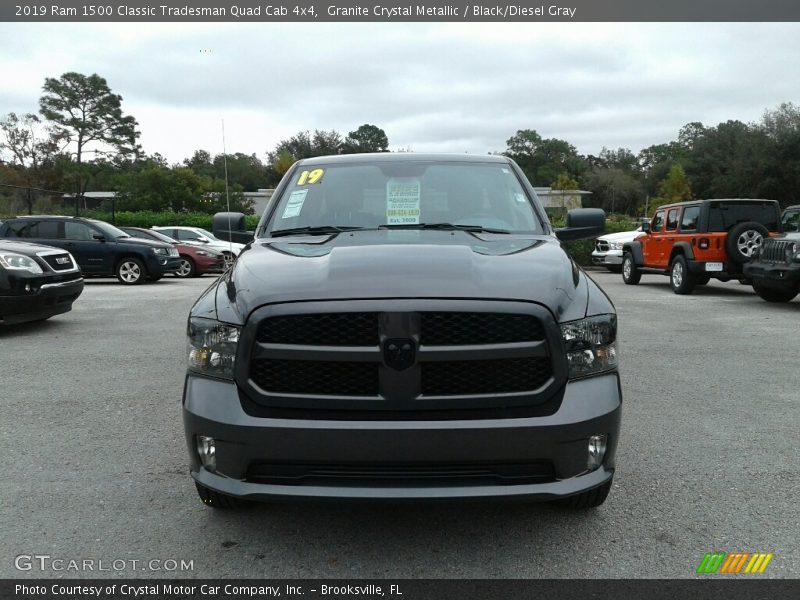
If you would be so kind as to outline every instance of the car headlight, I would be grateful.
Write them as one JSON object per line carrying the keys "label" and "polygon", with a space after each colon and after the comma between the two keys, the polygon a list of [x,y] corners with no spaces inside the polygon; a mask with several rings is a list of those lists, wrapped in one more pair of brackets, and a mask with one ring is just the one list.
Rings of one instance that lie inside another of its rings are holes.
{"label": "car headlight", "polygon": [[565,347],[569,373],[569,378],[573,379],[616,369],[618,364],[616,343],[617,323],[616,314],[605,314],[560,324]]}
{"label": "car headlight", "polygon": [[608,242],[609,249],[614,250],[618,250],[622,248],[622,243],[616,242]]}
{"label": "car headlight", "polygon": [[202,256],[213,256],[208,252],[200,250],[196,251],[196,254]]}
{"label": "car headlight", "polygon": [[188,345],[188,369],[193,372],[220,378],[233,379],[236,351],[240,334],[240,328],[236,326],[209,319],[199,318],[190,318],[187,329]]}
{"label": "car headlight", "polygon": [[20,254],[4,251],[0,253],[0,267],[10,270],[23,270],[33,274],[42,274],[43,270],[37,262],[31,258]]}
{"label": "car headlight", "polygon": [[153,247],[152,250],[154,254],[161,256],[168,256],[169,254],[169,250],[165,248],[163,248]]}
{"label": "car headlight", "polygon": [[792,243],[789,248],[789,254],[788,259],[796,262],[800,262],[800,243]]}

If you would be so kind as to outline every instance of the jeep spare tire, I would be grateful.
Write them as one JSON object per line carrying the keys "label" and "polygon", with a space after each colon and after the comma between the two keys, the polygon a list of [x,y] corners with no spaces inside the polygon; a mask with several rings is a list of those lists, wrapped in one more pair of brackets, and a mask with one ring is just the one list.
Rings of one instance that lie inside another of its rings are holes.
{"label": "jeep spare tire", "polygon": [[734,226],[729,232],[725,244],[728,257],[734,262],[738,264],[743,264],[749,261],[752,257],[754,251],[762,244],[764,239],[769,235],[767,228],[761,224],[756,222],[745,222]]}

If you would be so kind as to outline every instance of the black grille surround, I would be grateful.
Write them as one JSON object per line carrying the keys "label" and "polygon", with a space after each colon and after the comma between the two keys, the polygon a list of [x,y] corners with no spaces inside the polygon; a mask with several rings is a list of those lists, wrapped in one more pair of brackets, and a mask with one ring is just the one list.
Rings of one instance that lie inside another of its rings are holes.
{"label": "black grille surround", "polygon": [[54,253],[52,254],[39,254],[40,258],[46,262],[54,271],[59,272],[75,269],[75,265],[68,253]]}
{"label": "black grille surround", "polygon": [[[560,330],[547,309],[531,303],[498,301],[381,299],[377,300],[306,302],[268,306],[254,311],[244,327],[239,345],[235,378],[248,401],[269,410],[300,410],[304,418],[335,414],[388,412],[423,419],[425,413],[477,414],[481,412],[544,405],[560,391],[567,378]],[[414,360],[410,367],[396,365],[387,351],[397,341],[413,346]]]}

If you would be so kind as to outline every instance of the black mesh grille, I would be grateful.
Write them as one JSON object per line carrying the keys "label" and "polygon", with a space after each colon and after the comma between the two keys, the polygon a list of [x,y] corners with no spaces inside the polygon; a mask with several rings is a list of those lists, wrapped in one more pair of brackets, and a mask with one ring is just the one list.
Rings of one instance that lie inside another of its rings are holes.
{"label": "black mesh grille", "polygon": [[481,394],[530,391],[539,388],[548,381],[552,372],[549,358],[532,357],[515,359],[441,362],[427,362],[421,364],[421,389],[423,395],[432,396]]}
{"label": "black mesh grille", "polygon": [[57,254],[41,256],[41,257],[54,271],[63,271],[73,269],[75,266],[69,254],[65,253],[63,254]]}
{"label": "black mesh grille", "polygon": [[337,362],[258,359],[251,362],[251,377],[256,384],[265,391],[279,393],[356,396],[376,396],[379,392],[378,363],[362,362]]}
{"label": "black mesh grille", "polygon": [[266,320],[260,325],[256,339],[262,343],[334,346],[378,346],[378,313],[353,312],[353,313],[319,314],[296,315],[273,317]]}
{"label": "black mesh grille", "polygon": [[517,485],[555,481],[555,471],[551,462],[518,464],[453,464],[427,465],[407,464],[365,465],[353,464],[331,465],[257,463],[249,467],[246,480],[257,483],[281,485],[351,485],[391,486],[404,485],[425,486],[480,485]]}
{"label": "black mesh grille", "polygon": [[421,344],[429,346],[507,343],[544,340],[544,334],[541,324],[535,317],[528,315],[492,313],[442,312],[421,312]]}

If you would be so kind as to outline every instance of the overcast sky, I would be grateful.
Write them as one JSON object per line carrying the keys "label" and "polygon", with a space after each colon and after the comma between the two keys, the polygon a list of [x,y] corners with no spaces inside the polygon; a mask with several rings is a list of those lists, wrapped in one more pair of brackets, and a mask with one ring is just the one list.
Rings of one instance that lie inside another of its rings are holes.
{"label": "overcast sky", "polygon": [[0,113],[37,111],[43,80],[70,71],[105,76],[113,92],[123,95],[123,110],[138,120],[146,153],[160,152],[171,162],[179,162],[199,148],[221,153],[221,121],[224,117],[228,152],[255,153],[261,158],[279,142],[302,130],[335,129],[344,135],[367,122],[385,129],[392,149],[481,153],[505,150],[505,141],[519,129],[535,129],[544,137],[563,138],[583,153],[597,154],[603,147],[627,147],[636,152],[649,145],[675,139],[680,126],[694,120],[711,126],[728,119],[754,121],[782,102],[800,103],[800,24],[491,24],[487,23],[247,24],[0,24]]}

